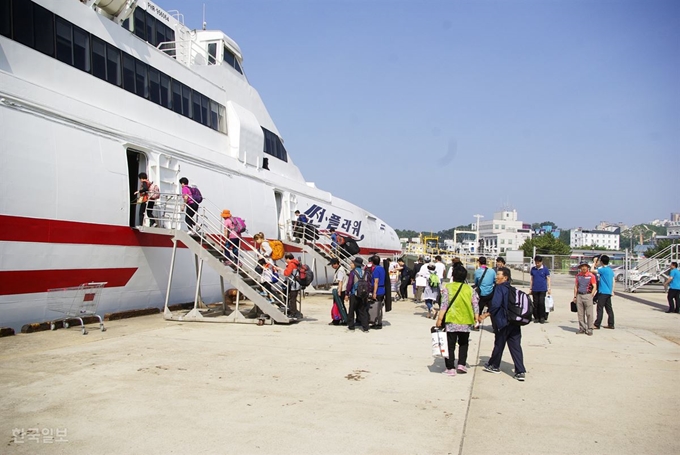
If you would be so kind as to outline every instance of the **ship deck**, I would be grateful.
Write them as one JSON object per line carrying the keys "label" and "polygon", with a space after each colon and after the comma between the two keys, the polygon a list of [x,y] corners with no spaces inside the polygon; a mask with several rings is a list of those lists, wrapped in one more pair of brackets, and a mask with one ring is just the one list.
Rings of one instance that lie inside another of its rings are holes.
{"label": "ship deck", "polygon": [[[410,301],[396,302],[394,310],[385,316],[385,329],[366,334],[328,325],[331,305],[327,294],[306,298],[302,308],[307,320],[293,326],[183,323],[166,321],[159,315],[107,322],[106,333],[93,329],[85,337],[75,328],[0,338],[0,433],[3,438],[3,453],[163,453],[306,454],[641,454],[680,453],[678,413],[680,400],[680,314],[666,314],[664,293],[637,293],[646,303],[615,296],[616,330],[597,330],[593,337],[575,336],[576,316],[569,312],[572,277],[556,276],[553,281],[556,309],[547,325],[532,324],[523,329],[523,346],[528,379],[523,383],[513,380],[510,356],[506,349],[500,375],[485,373],[481,367],[491,352],[494,335],[487,329],[472,334],[469,356],[470,373],[452,378],[441,375],[443,360],[431,358],[429,327],[433,324],[423,316],[424,309]],[[45,433],[58,430],[65,442],[49,442]],[[43,433],[37,438],[25,434],[31,428]],[[24,429],[24,436],[13,438],[13,431]]]}

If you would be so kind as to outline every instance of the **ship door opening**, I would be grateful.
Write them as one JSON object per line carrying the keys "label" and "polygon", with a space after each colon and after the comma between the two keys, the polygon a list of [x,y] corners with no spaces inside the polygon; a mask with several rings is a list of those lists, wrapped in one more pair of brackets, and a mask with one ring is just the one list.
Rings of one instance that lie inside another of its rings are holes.
{"label": "ship door opening", "polygon": [[277,239],[283,239],[286,237],[284,236],[286,225],[286,221],[283,215],[283,195],[280,191],[275,191],[275,202],[276,206],[277,226],[278,226],[277,233]]}
{"label": "ship door opening", "polygon": [[127,158],[129,182],[129,198],[130,202],[129,219],[129,223],[130,227],[141,226],[143,219],[138,219],[139,213],[136,195],[134,194],[139,188],[139,179],[138,174],[141,172],[148,172],[147,169],[148,160],[144,153],[131,149],[127,149]]}

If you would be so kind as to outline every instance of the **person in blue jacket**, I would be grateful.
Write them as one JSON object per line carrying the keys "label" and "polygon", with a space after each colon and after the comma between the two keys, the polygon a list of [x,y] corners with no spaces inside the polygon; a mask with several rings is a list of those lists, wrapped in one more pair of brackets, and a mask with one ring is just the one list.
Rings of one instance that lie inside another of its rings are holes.
{"label": "person in blue jacket", "polygon": [[507,311],[509,300],[511,272],[508,268],[504,267],[498,270],[496,276],[496,285],[488,313],[480,317],[482,320],[490,314],[493,324],[495,336],[494,347],[491,356],[488,361],[484,366],[485,371],[497,374],[500,373],[500,366],[502,355],[507,343],[514,364],[515,370],[514,378],[520,381],[524,381],[526,370],[523,361],[523,354],[521,346],[521,329],[520,325],[508,324]]}

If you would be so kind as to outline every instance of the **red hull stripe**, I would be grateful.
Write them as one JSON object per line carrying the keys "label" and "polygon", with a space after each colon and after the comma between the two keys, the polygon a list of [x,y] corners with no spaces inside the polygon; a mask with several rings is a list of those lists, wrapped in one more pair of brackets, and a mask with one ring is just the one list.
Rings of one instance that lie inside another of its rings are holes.
{"label": "red hull stripe", "polygon": [[77,286],[90,282],[107,282],[106,287],[122,287],[126,285],[137,270],[136,266],[132,268],[124,268],[53,270],[9,271],[0,271],[0,295],[9,295],[45,292],[49,289]]}
{"label": "red hull stripe", "polygon": [[127,226],[121,226],[32,218],[0,215],[0,241],[32,242],[40,243],[75,244],[129,246],[154,247],[172,247],[171,236],[142,233]]}
{"label": "red hull stripe", "polygon": [[[40,243],[101,245],[118,246],[161,247],[172,247],[171,235],[144,233],[126,226],[120,226],[57,220],[0,215],[0,241],[6,241]],[[391,255],[400,252],[391,250],[372,248],[361,248],[360,255],[367,255],[373,253]],[[285,251],[300,252],[300,248],[287,245]],[[185,247],[181,243],[177,246]],[[243,240],[250,241],[249,237]]]}

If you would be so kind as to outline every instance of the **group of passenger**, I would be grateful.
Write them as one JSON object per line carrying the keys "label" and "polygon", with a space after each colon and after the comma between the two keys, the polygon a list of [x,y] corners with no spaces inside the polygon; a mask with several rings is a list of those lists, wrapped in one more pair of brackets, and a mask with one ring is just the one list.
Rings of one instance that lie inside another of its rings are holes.
{"label": "group of passenger", "polygon": [[[364,261],[362,257],[356,257],[351,261],[350,270],[346,271],[338,258],[332,258],[328,264],[335,270],[334,282],[335,286],[332,291],[333,298],[332,325],[342,325],[346,324],[349,331],[355,331],[358,324],[362,332],[367,333],[370,329],[379,330],[383,328],[383,312],[391,310],[391,298],[387,271],[389,267],[389,260],[382,266],[380,256],[374,255],[368,258],[368,264],[364,266]],[[345,304],[349,302],[349,308]]]}

